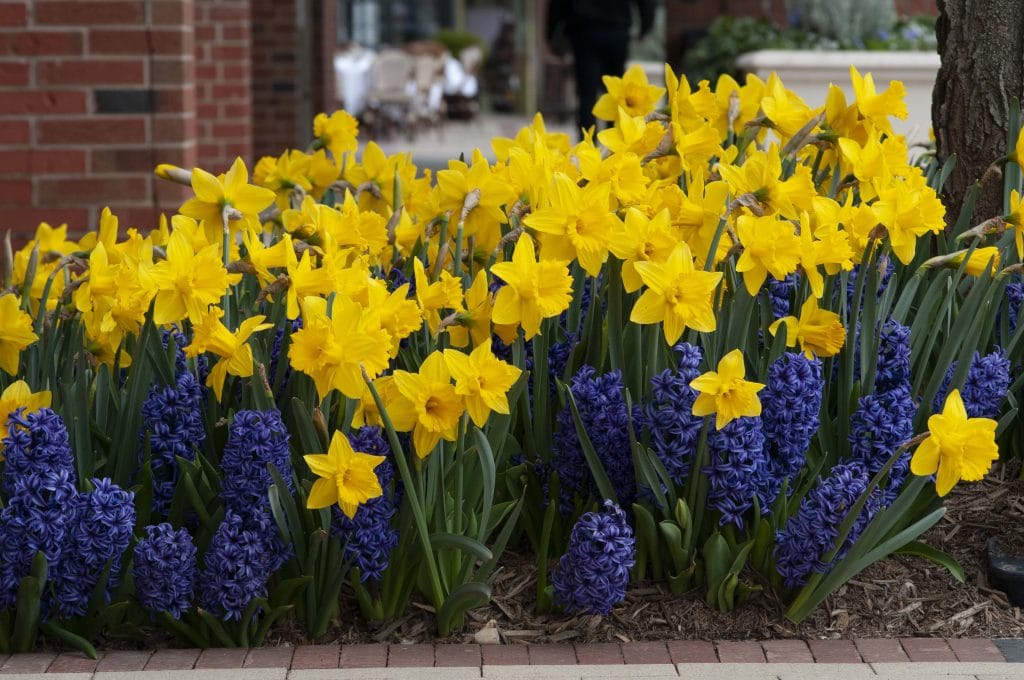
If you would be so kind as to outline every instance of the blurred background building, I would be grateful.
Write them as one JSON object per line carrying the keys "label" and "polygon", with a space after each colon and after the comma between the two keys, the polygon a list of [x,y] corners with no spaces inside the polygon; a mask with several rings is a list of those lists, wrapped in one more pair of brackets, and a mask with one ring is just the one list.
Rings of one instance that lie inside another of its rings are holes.
{"label": "blurred background building", "polygon": [[[237,155],[251,165],[261,156],[308,144],[314,114],[344,106],[360,116],[365,138],[388,140],[389,148],[414,148],[415,140],[434,134],[441,153],[463,132],[445,133],[453,120],[477,120],[479,134],[514,128],[539,109],[554,123],[567,124],[574,110],[571,63],[550,53],[543,39],[547,0],[1,0],[0,5],[0,229],[29,234],[39,222],[68,223],[74,232],[96,224],[101,207],[109,204],[125,226],[153,227],[161,211],[173,210],[190,192],[152,177],[155,164],[167,163],[222,172]],[[662,0],[654,30],[645,41],[632,44],[631,59],[644,63],[651,79],[659,79],[666,59],[678,67],[716,19],[723,16],[766,18],[782,26],[787,21],[785,0]],[[900,13],[935,13],[934,1],[898,0]]]}

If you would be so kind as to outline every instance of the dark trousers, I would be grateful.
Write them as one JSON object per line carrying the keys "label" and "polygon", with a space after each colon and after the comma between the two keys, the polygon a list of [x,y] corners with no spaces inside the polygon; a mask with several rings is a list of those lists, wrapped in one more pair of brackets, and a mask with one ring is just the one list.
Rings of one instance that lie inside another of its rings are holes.
{"label": "dark trousers", "polygon": [[570,35],[575,61],[575,74],[578,109],[577,119],[578,129],[586,129],[596,124],[592,110],[603,87],[601,76],[606,75],[621,76],[625,70],[629,41],[629,30],[622,28],[592,27],[575,29]]}

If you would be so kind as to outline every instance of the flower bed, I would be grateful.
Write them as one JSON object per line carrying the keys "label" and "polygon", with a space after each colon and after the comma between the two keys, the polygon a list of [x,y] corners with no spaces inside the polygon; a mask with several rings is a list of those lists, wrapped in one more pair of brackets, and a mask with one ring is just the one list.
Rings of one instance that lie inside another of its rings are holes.
{"label": "flower bed", "polygon": [[[904,113],[898,82],[881,91],[853,70],[854,102],[833,91],[825,108],[811,109],[774,78],[691,86],[667,70],[668,108],[654,111],[664,93],[636,69],[611,79],[594,112],[615,125],[576,146],[536,120],[513,139],[494,139],[495,165],[479,154],[430,176],[403,154],[388,158],[371,142],[357,155],[356,121],[343,112],[317,116],[311,148],[260,160],[250,175],[240,159],[223,176],[160,165],[158,176],[190,185],[196,195],[154,231],[118,233],[117,218],[106,211],[97,231],[71,242],[64,227],[41,225],[34,240],[5,257],[0,363],[5,418],[0,569],[0,650],[27,651],[40,633],[87,652],[98,635],[132,636],[156,624],[193,646],[257,645],[282,622],[314,640],[343,620],[394,621],[415,596],[430,608],[440,637],[463,629],[467,613],[487,602],[507,548],[535,559],[534,608],[540,614],[607,614],[633,581],[653,580],[675,597],[694,589],[716,610],[727,612],[768,590],[797,623],[861,570],[897,551],[930,559],[963,578],[954,558],[917,540],[944,515],[941,499],[959,480],[979,481],[997,456],[996,439],[1017,436],[1010,367],[1020,354],[1019,285],[1000,264],[1019,256],[1005,227],[1019,224],[1018,193],[1006,218],[947,230],[937,191],[949,169],[909,159],[905,139],[892,134],[888,115]],[[1008,188],[1019,184],[1018,150],[1003,160]],[[339,609],[343,590],[356,605]]]}

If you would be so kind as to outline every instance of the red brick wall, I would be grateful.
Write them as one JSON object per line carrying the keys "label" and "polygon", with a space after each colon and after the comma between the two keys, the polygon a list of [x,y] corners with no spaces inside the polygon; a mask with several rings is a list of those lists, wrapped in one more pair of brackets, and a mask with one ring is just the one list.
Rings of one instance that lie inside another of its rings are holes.
{"label": "red brick wall", "polygon": [[96,224],[102,205],[109,205],[121,218],[121,225],[154,226],[160,207],[175,207],[184,195],[183,190],[154,180],[151,169],[160,161],[189,166],[195,162],[195,92],[194,83],[193,0],[0,0],[0,230],[11,229],[20,235],[32,232],[40,221],[67,222],[74,232]]}
{"label": "red brick wall", "polygon": [[252,160],[252,76],[250,0],[196,0],[196,86],[198,143],[197,148],[198,162],[201,167],[216,174],[225,171],[236,157],[241,157],[249,164]]}
{"label": "red brick wall", "polygon": [[[310,9],[307,32],[303,33],[297,24],[296,0],[252,0],[253,151],[256,157],[267,155],[279,156],[285,148],[304,148],[312,136],[312,116],[322,111],[332,111],[336,106],[333,90],[333,58],[335,39],[335,0],[312,0],[307,3]],[[310,69],[308,92],[304,92],[300,71],[304,64]]]}

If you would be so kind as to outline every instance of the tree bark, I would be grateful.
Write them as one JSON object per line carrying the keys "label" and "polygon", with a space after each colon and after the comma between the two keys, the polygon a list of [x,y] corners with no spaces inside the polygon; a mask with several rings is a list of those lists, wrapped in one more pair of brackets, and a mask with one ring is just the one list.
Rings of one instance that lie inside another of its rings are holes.
{"label": "tree bark", "polygon": [[[939,15],[936,29],[941,65],[933,94],[932,115],[939,161],[944,162],[952,153],[957,155],[956,165],[944,188],[943,199],[947,209],[947,220],[951,224],[957,219],[965,196],[973,184],[981,178],[992,162],[1005,154],[1009,103],[1011,99],[1024,97],[1024,0],[938,0]],[[984,184],[972,220],[973,224],[1002,213],[1002,182],[991,176]]]}

